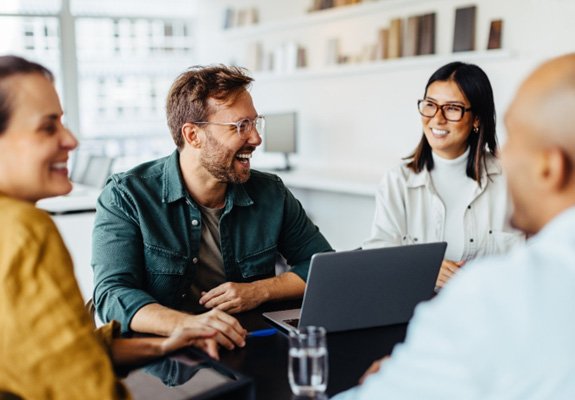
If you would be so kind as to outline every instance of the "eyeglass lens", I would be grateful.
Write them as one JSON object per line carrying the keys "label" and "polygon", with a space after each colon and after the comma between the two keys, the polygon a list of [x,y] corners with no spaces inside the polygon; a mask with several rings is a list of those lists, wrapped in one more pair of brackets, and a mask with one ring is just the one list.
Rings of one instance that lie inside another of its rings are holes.
{"label": "eyeglass lens", "polygon": [[431,118],[435,116],[439,109],[441,109],[443,115],[447,120],[452,121],[458,121],[462,119],[464,111],[464,108],[461,106],[453,104],[445,104],[441,106],[429,101],[423,101],[419,103],[419,110],[422,116]]}
{"label": "eyeglass lens", "polygon": [[254,128],[261,134],[263,130],[264,123],[264,119],[262,117],[258,117],[253,120],[245,119],[239,122],[237,126],[238,128],[238,133],[241,135],[245,135],[249,134],[252,130]]}

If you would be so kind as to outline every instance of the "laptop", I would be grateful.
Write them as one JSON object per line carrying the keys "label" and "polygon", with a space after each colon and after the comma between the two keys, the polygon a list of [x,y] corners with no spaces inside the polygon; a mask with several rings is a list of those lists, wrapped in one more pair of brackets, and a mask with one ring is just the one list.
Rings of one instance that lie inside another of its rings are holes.
{"label": "laptop", "polygon": [[288,331],[311,325],[324,327],[327,332],[335,332],[389,325],[408,322],[412,316],[416,305],[433,297],[436,281],[447,245],[445,242],[432,243],[383,248],[315,254],[311,259],[309,275],[301,309],[296,309],[263,313],[264,317],[273,323]]}

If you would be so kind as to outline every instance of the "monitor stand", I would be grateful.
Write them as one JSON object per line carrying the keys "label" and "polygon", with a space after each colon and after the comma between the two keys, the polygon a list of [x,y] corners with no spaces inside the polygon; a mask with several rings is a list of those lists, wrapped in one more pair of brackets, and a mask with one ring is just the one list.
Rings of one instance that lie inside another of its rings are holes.
{"label": "monitor stand", "polygon": [[276,171],[280,172],[284,171],[288,171],[292,170],[292,167],[289,161],[289,153],[283,153],[285,161],[285,165],[282,167],[277,167],[271,169],[274,171]]}

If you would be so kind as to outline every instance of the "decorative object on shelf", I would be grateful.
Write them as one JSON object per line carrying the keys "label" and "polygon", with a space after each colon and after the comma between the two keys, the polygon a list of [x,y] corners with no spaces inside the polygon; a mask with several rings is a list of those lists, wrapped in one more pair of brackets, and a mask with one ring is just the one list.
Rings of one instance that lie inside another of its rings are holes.
{"label": "decorative object on shelf", "polygon": [[326,64],[329,65],[334,65],[339,63],[340,61],[340,49],[339,51],[340,43],[339,38],[332,38],[327,41],[327,51]]}
{"label": "decorative object on shelf", "polygon": [[487,48],[488,50],[495,49],[502,49],[502,41],[503,19],[498,19],[496,20],[492,20],[490,24],[490,29],[488,43]]}
{"label": "decorative object on shelf", "polygon": [[388,58],[392,59],[395,58],[400,58],[402,55],[402,32],[403,26],[401,18],[395,18],[390,21],[389,33],[388,38],[387,48]]}
{"label": "decorative object on shelf", "polygon": [[257,41],[257,42],[248,43],[247,48],[246,61],[244,67],[251,71],[261,71],[264,69],[263,66],[264,58],[263,51],[263,47],[261,42]]}
{"label": "decorative object on shelf", "polygon": [[246,48],[246,57],[243,66],[253,72],[272,71],[279,74],[288,73],[292,73],[297,69],[306,67],[307,63],[307,57],[305,48],[292,41],[284,43],[275,47],[269,52],[264,51],[264,47],[260,41],[256,41],[248,44]]}
{"label": "decorative object on shelf", "polygon": [[470,51],[475,50],[475,38],[476,16],[476,11],[477,7],[475,5],[456,9],[454,34],[453,41],[453,52]]}
{"label": "decorative object on shelf", "polygon": [[309,8],[309,12],[313,12],[327,9],[334,8],[351,5],[361,3],[363,0],[313,0],[311,7]]}
{"label": "decorative object on shelf", "polygon": [[422,15],[419,20],[420,21],[419,30],[419,37],[417,41],[418,46],[416,55],[426,55],[435,54],[435,39],[436,31],[435,27],[436,15],[435,13],[427,13],[429,14]]}
{"label": "decorative object on shelf", "polygon": [[235,9],[228,7],[224,13],[224,21],[223,28],[228,29],[249,25],[253,25],[259,23],[259,12],[257,8],[253,7],[249,8]]}

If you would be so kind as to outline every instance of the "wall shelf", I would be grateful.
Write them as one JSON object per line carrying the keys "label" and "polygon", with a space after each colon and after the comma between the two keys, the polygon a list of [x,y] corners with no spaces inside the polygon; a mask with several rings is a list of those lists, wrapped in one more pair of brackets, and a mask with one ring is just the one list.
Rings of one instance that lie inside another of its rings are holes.
{"label": "wall shelf", "polygon": [[375,12],[389,10],[396,8],[404,8],[412,4],[425,3],[425,0],[379,0],[374,1],[310,12],[303,15],[286,20],[279,21],[226,29],[222,31],[222,35],[228,40],[245,39],[259,37],[266,34],[277,31],[282,31],[315,26],[318,24],[327,23],[343,19],[347,19],[371,14]]}
{"label": "wall shelf", "polygon": [[417,69],[434,65],[447,63],[454,60],[460,60],[466,62],[476,63],[503,60],[507,60],[512,57],[512,53],[508,50],[503,49],[501,50],[492,50],[452,53],[448,54],[419,56],[352,64],[343,64],[320,68],[308,69],[297,69],[292,72],[280,73],[270,71],[254,73],[254,77],[258,82],[291,79],[307,79],[330,78],[338,76],[342,76],[363,75],[373,73],[380,73],[410,69]]}

